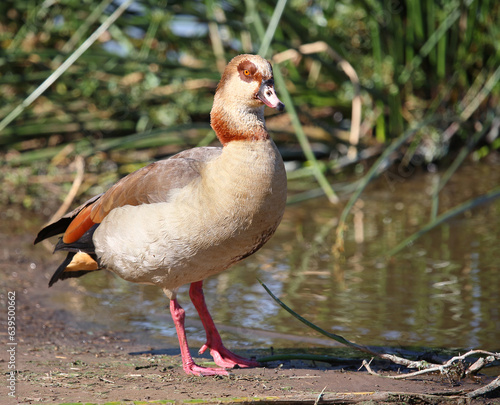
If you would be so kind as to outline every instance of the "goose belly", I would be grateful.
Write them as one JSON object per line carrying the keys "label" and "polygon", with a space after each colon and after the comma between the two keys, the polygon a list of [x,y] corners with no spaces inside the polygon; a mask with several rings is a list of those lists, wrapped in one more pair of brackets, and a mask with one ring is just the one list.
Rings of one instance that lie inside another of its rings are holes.
{"label": "goose belly", "polygon": [[173,289],[185,284],[204,279],[220,272],[258,250],[274,233],[282,217],[282,212],[246,215],[241,212],[217,218],[211,217],[207,214],[201,217],[187,208],[184,213],[179,213],[179,209],[166,202],[135,207],[129,206],[114,209],[97,229],[94,235],[94,242],[100,265],[114,272],[126,280],[139,283],[155,284],[168,289]]}

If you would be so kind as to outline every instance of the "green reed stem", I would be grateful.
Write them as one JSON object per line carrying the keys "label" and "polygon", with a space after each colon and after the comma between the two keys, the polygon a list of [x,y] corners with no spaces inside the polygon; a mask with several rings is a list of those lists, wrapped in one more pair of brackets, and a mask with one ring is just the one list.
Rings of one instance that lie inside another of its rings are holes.
{"label": "green reed stem", "polygon": [[336,239],[337,239],[335,249],[339,250],[343,250],[343,241],[344,229],[346,225],[346,221],[349,214],[356,201],[367,186],[374,178],[386,168],[389,163],[389,156],[406,142],[420,130],[433,122],[438,120],[438,117],[432,117],[422,121],[417,127],[408,130],[390,144],[373,165],[367,173],[361,180],[357,189],[351,196],[344,209],[341,214],[338,225],[337,224]]}
{"label": "green reed stem", "polygon": [[290,94],[287,89],[285,81],[280,69],[275,69],[274,73],[274,77],[280,93],[280,96],[283,100],[286,106],[287,111],[290,116],[299,143],[308,161],[312,167],[314,176],[328,198],[330,202],[334,204],[338,202],[338,198],[326,177],[324,173],[325,169],[316,158],[309,141],[304,131]]}
{"label": "green reed stem", "polygon": [[439,204],[439,193],[444,187],[476,145],[483,137],[490,128],[491,120],[484,125],[481,131],[476,132],[468,144],[462,148],[457,156],[441,177],[433,193],[432,198],[431,221],[435,221],[437,217],[438,208]]}
{"label": "green reed stem", "polygon": [[364,346],[353,343],[341,336],[326,331],[304,318],[294,311],[274,295],[271,291],[262,281],[258,280],[259,282],[274,301],[280,305],[284,309],[297,319],[312,329],[327,337],[336,341],[340,343],[361,351],[375,355],[379,355],[370,349]]}
{"label": "green reed stem", "polygon": [[[290,94],[287,89],[285,80],[280,69],[274,69],[274,76],[280,95],[284,102],[291,119],[299,143],[306,157],[313,168],[313,172],[316,179],[331,203],[338,203],[338,198],[326,177],[324,173],[324,169],[316,158],[301,124]],[[286,0],[280,0],[276,6],[268,28],[263,38],[261,36],[262,44],[258,53],[262,56],[271,50],[270,44],[276,31],[279,20],[286,4]],[[252,18],[257,25],[262,24],[261,19],[255,8],[252,5]],[[253,3],[253,0],[247,0],[247,3]]]}
{"label": "green reed stem", "polygon": [[449,210],[438,216],[409,237],[404,240],[395,247],[385,254],[388,259],[393,256],[406,247],[412,245],[416,239],[417,239],[434,228],[465,211],[472,209],[478,206],[492,201],[500,196],[500,187],[497,187],[489,192],[479,197],[467,201]]}
{"label": "green reed stem", "polygon": [[266,57],[270,49],[270,45],[272,41],[280,20],[285,7],[288,0],[278,0],[278,3],[277,3],[270,21],[263,38],[261,38],[261,45],[259,49],[258,54],[262,56],[262,57]]}
{"label": "green reed stem", "polygon": [[[431,34],[418,53],[403,71],[399,77],[399,83],[404,84],[410,79],[412,73],[422,62],[425,57],[434,49],[435,49],[438,43],[455,22],[460,18],[461,14],[460,7],[457,5],[455,9],[448,15],[435,31]],[[469,6],[471,1],[465,2],[465,6]]]}
{"label": "green reed stem", "polygon": [[70,55],[62,65],[58,68],[34,91],[19,105],[4,118],[0,123],[0,133],[32,103],[52,85],[77,59],[110,27],[129,6],[133,0],[125,0],[115,11],[112,15],[110,15],[100,27],[74,52]]}

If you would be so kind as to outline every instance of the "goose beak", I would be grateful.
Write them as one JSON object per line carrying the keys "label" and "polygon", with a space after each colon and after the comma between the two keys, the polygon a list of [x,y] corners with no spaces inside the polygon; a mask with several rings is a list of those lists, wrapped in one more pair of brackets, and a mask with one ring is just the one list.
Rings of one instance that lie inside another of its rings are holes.
{"label": "goose beak", "polygon": [[270,108],[274,108],[281,112],[284,110],[285,106],[279,99],[276,94],[274,86],[274,82],[272,79],[266,81],[262,83],[260,89],[256,95],[256,99],[257,98]]}

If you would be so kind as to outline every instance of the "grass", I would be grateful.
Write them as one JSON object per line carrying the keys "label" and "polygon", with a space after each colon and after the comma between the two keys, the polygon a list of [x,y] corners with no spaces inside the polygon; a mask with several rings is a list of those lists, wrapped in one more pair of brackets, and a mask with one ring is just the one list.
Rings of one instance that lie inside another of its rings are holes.
{"label": "grass", "polygon": [[[128,9],[129,1],[114,9],[108,0],[87,2],[83,5],[75,0],[68,0],[50,8],[44,3],[33,8],[22,4],[0,6],[6,22],[1,31],[3,49],[0,66],[0,85],[5,95],[0,106],[0,145],[23,152],[46,147],[51,143],[64,144],[87,138],[101,139],[118,138],[176,125],[207,122],[213,91],[219,76],[220,60],[227,61],[234,53],[228,44],[234,43],[243,52],[258,52],[269,57],[314,42],[323,41],[354,66],[361,80],[364,130],[360,146],[369,142],[372,134],[380,142],[389,142],[427,116],[438,114],[444,119],[432,127],[440,134],[446,129],[447,118],[472,108],[456,134],[459,143],[467,143],[467,130],[475,120],[484,121],[488,114],[496,114],[500,91],[495,70],[499,63],[498,24],[493,23],[500,13],[500,5],[474,0],[448,2],[442,9],[432,2],[379,3],[361,0],[337,5],[324,2],[313,8],[283,0],[278,2],[246,0],[243,8],[230,0],[223,9],[215,2],[172,2],[160,5],[143,0]],[[281,63],[275,69],[284,75],[282,88],[288,90],[295,107],[292,111],[295,131],[298,122],[326,128],[331,137],[325,142],[335,155],[339,127],[330,117],[337,110],[347,121],[351,102],[352,85],[337,63],[326,55],[306,54],[293,63]],[[172,28],[185,15],[191,15],[200,33],[190,35]],[[428,159],[445,158],[446,146],[434,139],[435,151]],[[178,91],[161,97],[154,89],[180,83]],[[182,83],[206,78],[212,81],[195,88],[182,88]],[[477,107],[470,107],[473,89],[482,93]],[[298,139],[310,162],[315,162],[302,139]],[[332,113],[324,116],[317,112],[326,106]],[[159,147],[140,143],[137,138],[136,148]],[[292,137],[287,142],[298,142]]]}
{"label": "grass", "polygon": [[[56,165],[80,155],[86,158],[116,159],[118,153],[148,150],[148,155],[139,154],[120,169],[121,175],[151,160],[193,146],[211,144],[215,139],[208,123],[213,94],[223,66],[236,52],[257,52],[272,59],[278,91],[287,106],[285,122],[277,116],[269,117],[291,128],[288,132],[276,129],[274,135],[287,161],[289,149],[298,146],[306,159],[301,169],[291,176],[299,189],[313,177],[318,185],[291,196],[290,202],[326,195],[331,203],[340,202],[328,176],[343,158],[346,166],[358,164],[364,151],[380,144],[380,156],[349,199],[337,227],[337,248],[341,252],[344,228],[353,204],[372,179],[388,168],[387,155],[407,165],[437,163],[449,167],[433,196],[432,220],[439,216],[439,191],[468,157],[482,158],[498,151],[500,141],[487,135],[500,111],[500,50],[498,46],[500,4],[480,0],[450,1],[441,7],[432,1],[376,2],[361,0],[350,2],[321,2],[312,7],[298,2],[245,0],[244,7],[232,0],[222,7],[216,2],[176,1],[158,4],[147,0],[122,2],[117,9],[109,0],[90,0],[83,5],[75,0],[67,0],[52,6],[42,3],[35,7],[22,3],[0,5],[5,24],[0,27],[0,90],[4,96],[0,103],[0,160],[10,166],[27,166],[50,160]],[[330,157],[319,160],[312,145],[321,144]],[[178,28],[188,15],[192,24]]]}

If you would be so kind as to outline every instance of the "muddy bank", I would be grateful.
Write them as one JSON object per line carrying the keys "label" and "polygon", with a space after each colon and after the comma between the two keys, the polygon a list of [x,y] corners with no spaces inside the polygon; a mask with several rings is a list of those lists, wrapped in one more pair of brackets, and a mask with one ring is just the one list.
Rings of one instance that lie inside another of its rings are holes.
{"label": "muddy bank", "polygon": [[[5,378],[0,387],[1,403],[73,403],[77,402],[104,403],[112,401],[186,401],[198,400],[209,402],[253,401],[258,400],[313,403],[322,392],[322,403],[350,403],[362,401],[374,401],[378,403],[399,403],[403,399],[411,403],[459,403],[465,392],[475,390],[493,379],[484,375],[476,380],[449,381],[439,376],[423,377],[397,381],[369,375],[366,371],[357,371],[362,361],[349,361],[332,364],[297,361],[274,362],[266,367],[247,370],[234,370],[229,377],[188,377],[182,371],[180,353],[175,339],[151,340],[148,335],[117,333],[111,330],[95,329],[75,318],[75,314],[51,303],[47,282],[57,262],[42,249],[34,249],[31,244],[31,234],[16,231],[7,235],[3,227],[1,237],[0,272],[1,300],[5,315],[9,290],[16,292],[16,349],[15,364],[17,372],[15,388],[16,400],[8,396],[9,388]],[[247,350],[243,355],[259,357],[266,353],[269,348]],[[3,349],[1,360],[4,376],[8,371],[9,357]],[[2,340],[8,342],[6,316],[1,317]],[[500,403],[498,397],[471,401],[475,404]],[[66,288],[77,293],[78,283],[67,283]],[[375,365],[378,371],[384,372],[383,365]],[[210,360],[204,357],[201,362]]]}

